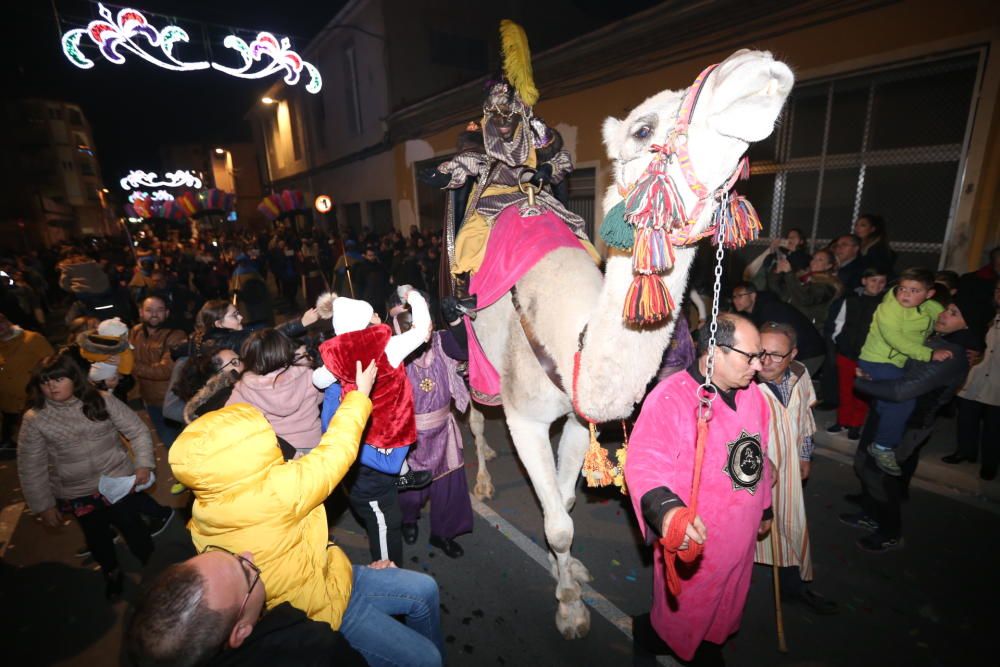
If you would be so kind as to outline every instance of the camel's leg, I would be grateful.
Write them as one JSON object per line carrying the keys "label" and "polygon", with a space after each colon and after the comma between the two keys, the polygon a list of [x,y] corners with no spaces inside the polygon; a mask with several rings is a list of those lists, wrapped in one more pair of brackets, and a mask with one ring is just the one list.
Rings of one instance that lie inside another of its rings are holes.
{"label": "camel's leg", "polygon": [[477,476],[473,494],[479,500],[491,499],[495,491],[490,474],[485,463],[495,458],[496,452],[490,447],[485,438],[485,418],[481,411],[476,408],[474,403],[470,402],[469,423],[470,429],[474,437],[477,453]]}
{"label": "camel's leg", "polygon": [[589,612],[581,600],[581,588],[572,571],[570,551],[574,528],[561,496],[556,475],[555,461],[548,435],[550,424],[527,419],[508,408],[507,421],[516,448],[542,506],[546,539],[556,559],[557,598],[559,602],[556,618],[556,626],[567,639],[583,637],[589,631],[590,617]]}
{"label": "camel's leg", "polygon": [[[564,424],[558,448],[557,479],[561,498],[567,511],[571,511],[576,501],[576,489],[583,463],[589,444],[589,429],[574,415],[570,415]],[[587,569],[579,560],[571,556],[568,560],[570,572],[577,582],[590,582],[592,578]]]}

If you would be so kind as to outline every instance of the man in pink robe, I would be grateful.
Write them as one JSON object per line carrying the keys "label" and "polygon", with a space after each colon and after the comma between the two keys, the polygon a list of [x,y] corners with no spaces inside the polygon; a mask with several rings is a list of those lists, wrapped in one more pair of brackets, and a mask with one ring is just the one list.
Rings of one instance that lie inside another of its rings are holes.
{"label": "man in pink robe", "polygon": [[[769,412],[765,399],[752,381],[760,366],[761,343],[756,327],[741,315],[719,315],[713,382],[718,390],[708,427],[696,516],[686,527],[682,550],[686,550],[691,539],[703,545],[702,555],[690,565],[677,560],[682,590],[676,598],[667,591],[663,548],[659,543],[677,510],[690,506],[695,459],[698,389],[703,382],[707,359],[707,335],[700,342],[697,364],[664,380],[647,396],[631,437],[625,467],[625,480],[646,542],[654,545],[653,605],[649,620],[656,634],[680,660],[717,664],[721,661],[720,645],[738,630],[749,587],[756,539],[770,529],[771,507],[771,472],[766,462]],[[638,617],[635,632],[640,646],[641,641],[643,617]]]}

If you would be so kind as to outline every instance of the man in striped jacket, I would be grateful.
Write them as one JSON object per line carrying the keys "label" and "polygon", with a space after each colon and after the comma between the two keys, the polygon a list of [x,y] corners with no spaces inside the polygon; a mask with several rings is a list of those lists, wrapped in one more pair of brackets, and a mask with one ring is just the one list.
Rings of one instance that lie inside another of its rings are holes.
{"label": "man in striped jacket", "polygon": [[[783,600],[804,603],[819,614],[837,613],[837,604],[812,590],[807,583],[813,580],[811,553],[802,486],[810,472],[814,444],[812,438],[816,428],[812,410],[816,397],[809,371],[795,359],[797,353],[795,329],[787,324],[767,322],[760,326],[761,344],[764,351],[761,370],[757,372],[757,381],[771,411],[768,456],[777,471],[777,481],[772,493],[772,504],[777,531],[773,531],[756,545],[754,562],[771,565],[773,553],[777,554]],[[775,539],[779,540],[774,551],[770,542]]]}

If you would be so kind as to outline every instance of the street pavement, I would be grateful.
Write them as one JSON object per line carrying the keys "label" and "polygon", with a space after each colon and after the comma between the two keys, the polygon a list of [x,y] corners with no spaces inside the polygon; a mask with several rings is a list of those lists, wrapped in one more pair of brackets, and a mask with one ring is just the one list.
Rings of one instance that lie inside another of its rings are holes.
{"label": "street pavement", "polygon": [[[1000,575],[994,565],[1000,549],[1000,515],[991,500],[929,481],[915,486],[904,508],[905,547],[879,556],[860,551],[853,542],[864,533],[839,523],[837,514],[853,509],[841,498],[857,486],[843,453],[822,443],[805,493],[816,572],[815,589],[840,603],[840,614],[821,617],[799,603],[783,605],[788,654],[777,653],[774,604],[769,568],[757,565],[740,633],[725,646],[726,661],[733,667],[772,665],[864,667],[868,665],[949,666],[998,665],[994,641]],[[629,501],[615,489],[580,489],[573,515],[577,532],[573,551],[595,578],[583,597],[601,612],[592,610],[590,634],[581,640],[565,641],[555,628],[554,582],[547,567],[541,514],[498,411],[488,416],[486,433],[499,456],[488,464],[496,487],[496,497],[477,506],[474,533],[458,538],[467,553],[455,561],[428,545],[429,523],[422,517],[417,545],[405,546],[404,567],[432,574],[441,586],[442,624],[450,665],[631,665],[630,616],[649,611],[652,573],[650,552],[640,538]],[[72,555],[84,540],[72,520],[58,530],[46,529],[22,507],[15,460],[0,462],[0,534],[6,524],[13,533],[0,547],[0,620],[5,630],[3,665],[122,665],[121,631],[142,580],[193,552],[182,521],[176,521],[156,540],[157,551],[144,571],[122,546],[118,548],[129,579],[123,601],[113,605],[104,601],[101,574]],[[366,562],[368,553],[363,531],[341,501],[334,521],[337,540],[354,562]],[[183,510],[189,496],[170,497],[165,451],[158,445],[157,498]],[[471,445],[465,450],[470,490],[475,482],[475,453]],[[824,428],[829,420],[821,412],[817,417]]]}

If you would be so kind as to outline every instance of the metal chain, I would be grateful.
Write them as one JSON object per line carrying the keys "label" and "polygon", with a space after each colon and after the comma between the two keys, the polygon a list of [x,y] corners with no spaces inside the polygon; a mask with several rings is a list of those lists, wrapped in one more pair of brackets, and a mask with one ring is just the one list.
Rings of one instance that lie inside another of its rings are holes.
{"label": "metal chain", "polygon": [[713,298],[709,327],[709,339],[707,354],[705,380],[698,390],[699,403],[698,416],[707,419],[711,419],[711,404],[719,392],[712,382],[714,371],[714,359],[716,347],[716,338],[723,270],[725,227],[728,221],[727,211],[729,196],[729,192],[724,192],[718,203],[720,210],[718,226],[716,233],[717,244],[715,256],[716,262],[714,273]]}

